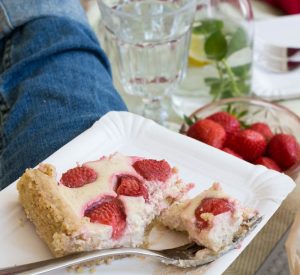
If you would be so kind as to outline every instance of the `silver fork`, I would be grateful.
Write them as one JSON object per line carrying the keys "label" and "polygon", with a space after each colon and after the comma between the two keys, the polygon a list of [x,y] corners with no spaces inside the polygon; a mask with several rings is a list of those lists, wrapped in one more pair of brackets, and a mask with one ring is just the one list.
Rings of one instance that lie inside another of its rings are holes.
{"label": "silver fork", "polygon": [[186,245],[174,248],[157,251],[153,250],[138,248],[122,248],[104,249],[88,252],[77,253],[62,257],[48,260],[0,269],[0,275],[7,274],[40,274],[58,269],[67,267],[85,262],[109,257],[129,255],[145,256],[154,258],[165,264],[174,265],[180,267],[189,267],[205,265],[215,260],[231,250],[236,248],[239,244],[258,224],[262,219],[262,217],[256,216],[251,219],[243,223],[241,227],[240,234],[236,236],[231,245],[227,246],[221,252],[216,253],[202,246],[197,245],[196,243],[190,243]]}

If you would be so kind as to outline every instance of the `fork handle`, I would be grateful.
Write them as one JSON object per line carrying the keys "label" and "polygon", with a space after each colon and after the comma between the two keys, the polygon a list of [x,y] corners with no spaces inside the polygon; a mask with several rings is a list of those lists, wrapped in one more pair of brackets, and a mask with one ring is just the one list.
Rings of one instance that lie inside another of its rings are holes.
{"label": "fork handle", "polygon": [[9,274],[40,274],[58,269],[63,268],[82,263],[88,261],[101,259],[107,257],[117,256],[124,255],[134,255],[151,256],[157,258],[163,259],[164,257],[158,253],[154,252],[154,251],[137,248],[116,248],[114,249],[104,249],[88,252],[84,252],[73,254],[66,256],[58,258],[41,261],[22,265],[5,268],[0,269],[0,275]]}

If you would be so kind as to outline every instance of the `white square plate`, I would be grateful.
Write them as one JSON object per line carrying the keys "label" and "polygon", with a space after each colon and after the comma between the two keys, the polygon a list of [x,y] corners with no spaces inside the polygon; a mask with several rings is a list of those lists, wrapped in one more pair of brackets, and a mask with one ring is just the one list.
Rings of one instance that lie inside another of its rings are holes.
{"label": "white square plate", "polygon": [[[64,146],[44,161],[56,165],[59,177],[63,171],[75,166],[77,162],[81,163],[92,160],[98,159],[102,156],[111,154],[117,151],[127,155],[136,155],[158,159],[166,159],[170,164],[179,168],[179,173],[185,182],[193,182],[197,186],[189,192],[191,197],[206,189],[215,181],[220,182],[226,192],[233,197],[238,199],[246,206],[256,208],[263,216],[263,220],[258,226],[243,242],[241,248],[235,249],[209,265],[205,269],[205,274],[221,274],[238,256],[267,222],[287,195],[294,188],[295,184],[289,176],[267,169],[262,166],[255,166],[200,142],[166,129],[152,121],[127,112],[110,112],[99,120],[89,129]],[[0,239],[0,267],[26,263],[51,258],[51,254],[46,246],[38,237],[31,223],[27,220],[18,200],[16,182],[0,192],[0,226],[1,230]],[[108,265],[97,266],[97,271],[103,274],[148,274],[159,273],[170,268],[148,259],[126,258],[121,260],[117,260]],[[65,270],[60,270],[59,274],[71,274]],[[177,269],[176,274],[179,274],[179,269]],[[56,271],[50,274],[58,274]]]}

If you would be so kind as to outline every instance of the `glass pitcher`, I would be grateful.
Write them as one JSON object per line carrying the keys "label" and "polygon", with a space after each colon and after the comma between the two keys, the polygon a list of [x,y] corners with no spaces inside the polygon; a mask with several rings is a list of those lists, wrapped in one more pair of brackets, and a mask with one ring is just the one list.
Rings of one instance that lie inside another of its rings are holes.
{"label": "glass pitcher", "polygon": [[189,66],[185,77],[181,85],[172,95],[172,106],[176,113],[183,117],[201,106],[211,101],[219,99],[246,95],[250,95],[251,89],[252,45],[253,33],[253,15],[251,5],[249,0],[197,0],[197,10],[193,26],[189,54]]}

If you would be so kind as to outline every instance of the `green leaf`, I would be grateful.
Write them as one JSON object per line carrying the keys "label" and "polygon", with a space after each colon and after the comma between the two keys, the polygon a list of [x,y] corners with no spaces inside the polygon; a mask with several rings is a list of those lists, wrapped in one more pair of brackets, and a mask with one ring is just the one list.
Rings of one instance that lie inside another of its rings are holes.
{"label": "green leaf", "polygon": [[229,113],[231,113],[232,107],[233,109],[232,104],[228,103],[226,108],[225,111]]}
{"label": "green leaf", "polygon": [[232,82],[230,78],[225,78],[221,79],[215,78],[206,78],[205,81],[208,86],[210,86],[210,93],[213,97],[214,100],[217,99],[227,98],[232,97],[234,96],[232,90]]}
{"label": "green leaf", "polygon": [[219,31],[216,31],[207,38],[205,42],[204,49],[207,57],[214,60],[221,60],[226,56],[227,50],[227,42],[224,35]]}
{"label": "green leaf", "polygon": [[233,97],[232,90],[230,89],[225,89],[227,90],[223,90],[221,95],[221,99],[228,98],[229,98]]}
{"label": "green leaf", "polygon": [[234,67],[231,67],[232,72],[238,77],[244,79],[250,78],[249,77],[250,72],[251,64],[247,64],[243,65]]}
{"label": "green leaf", "polygon": [[248,41],[246,33],[242,28],[238,28],[232,37],[228,44],[228,49],[227,56],[229,56],[235,52],[236,52],[248,46]]}
{"label": "green leaf", "polygon": [[211,85],[210,90],[210,94],[213,98],[213,100],[215,100],[219,98],[220,92],[220,83],[215,83]]}
{"label": "green leaf", "polygon": [[243,129],[246,129],[250,127],[251,126],[244,121],[240,121],[240,124]]}
{"label": "green leaf", "polygon": [[204,79],[205,84],[209,86],[210,86],[215,83],[220,83],[221,81],[221,79],[213,77],[208,77]]}
{"label": "green leaf", "polygon": [[237,82],[236,80],[236,85],[239,91],[239,95],[248,95],[250,92],[250,85],[243,80],[238,80]]}
{"label": "green leaf", "polygon": [[184,116],[184,120],[188,126],[190,126],[194,124],[193,120],[187,116],[185,114]]}
{"label": "green leaf", "polygon": [[217,31],[220,31],[223,27],[223,21],[219,20],[212,19],[208,19],[198,22],[201,24],[193,28],[192,32],[194,33],[192,34],[202,34],[207,35]]}
{"label": "green leaf", "polygon": [[230,114],[236,117],[237,117],[238,112],[236,108],[234,107],[232,107]]}
{"label": "green leaf", "polygon": [[[233,105],[235,104],[229,103],[228,103],[226,108],[224,108],[224,112],[225,111],[234,116],[237,118],[239,117],[240,113],[237,107],[235,106]],[[244,112],[243,110],[242,113]]]}
{"label": "green leaf", "polygon": [[222,98],[222,94],[224,93],[224,85],[225,83],[223,79],[222,81],[213,83],[210,86],[210,94],[212,95],[213,99],[214,100]]}
{"label": "green leaf", "polygon": [[243,110],[245,111],[240,111],[242,112],[238,113],[237,118],[240,119],[249,113],[249,111],[247,110]]}

